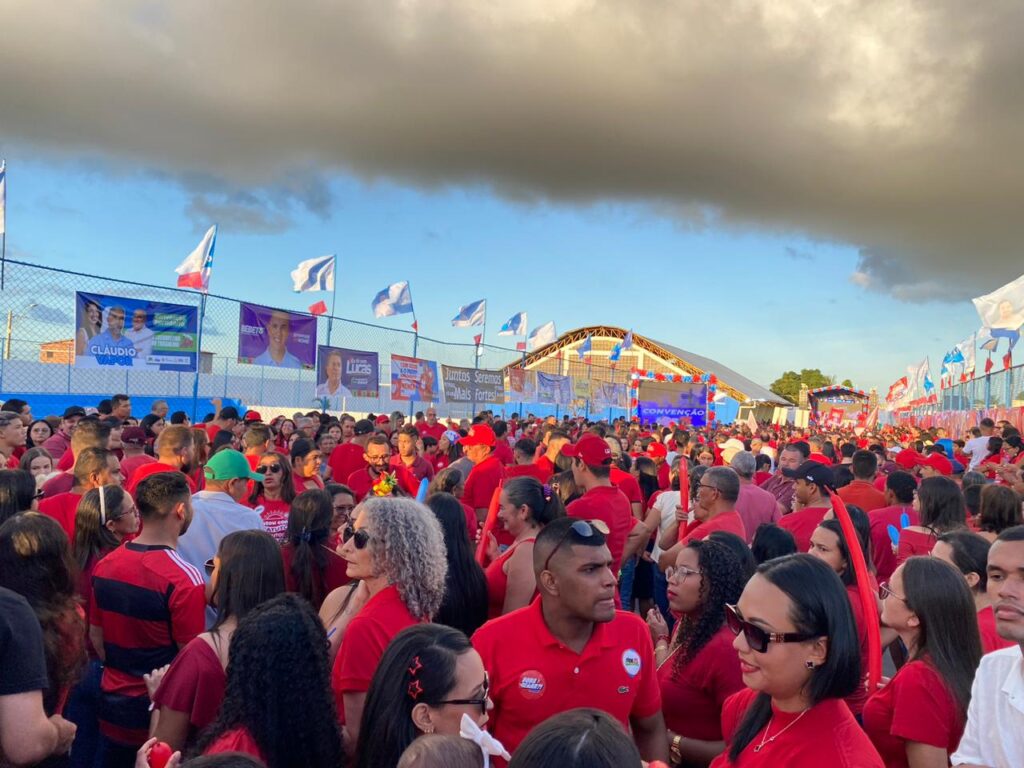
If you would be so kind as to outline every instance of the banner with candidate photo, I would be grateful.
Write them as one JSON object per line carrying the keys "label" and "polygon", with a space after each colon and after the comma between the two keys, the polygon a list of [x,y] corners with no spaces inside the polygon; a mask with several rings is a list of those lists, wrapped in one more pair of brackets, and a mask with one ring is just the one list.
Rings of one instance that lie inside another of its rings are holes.
{"label": "banner with candidate photo", "polygon": [[638,392],[638,417],[642,423],[655,423],[666,425],[670,422],[698,427],[706,426],[708,392],[706,383],[675,383],[640,380]]}
{"label": "banner with candidate photo", "polygon": [[537,381],[536,372],[519,368],[509,368],[507,372],[509,398],[509,402],[535,402],[537,394]]}
{"label": "banner with candidate photo", "polygon": [[315,316],[242,302],[240,306],[240,316],[238,350],[238,363],[261,365],[278,368],[311,370],[315,368],[317,345],[317,320]]}
{"label": "banner with candidate photo", "polygon": [[573,379],[573,394],[576,401],[586,402],[591,400],[592,394],[592,380],[588,378],[577,377]]}
{"label": "banner with candidate photo", "polygon": [[315,395],[317,399],[328,399],[328,410],[342,410],[345,398],[377,398],[379,394],[379,367],[378,354],[374,352],[354,350],[320,345],[318,349],[317,362],[317,370]]}
{"label": "banner with candidate photo", "polygon": [[504,403],[504,371],[466,368],[442,365],[442,373],[445,401],[452,403]]}
{"label": "banner with candidate photo", "polygon": [[568,376],[546,373],[537,371],[537,401],[541,403],[550,404],[569,405],[573,399],[572,379]]}
{"label": "banner with candidate photo", "polygon": [[197,367],[198,312],[197,307],[124,297],[81,292],[76,292],[75,366],[88,368],[103,367],[128,367],[138,370],[181,372],[195,372]]}
{"label": "banner with candidate photo", "polygon": [[592,403],[593,407],[598,409],[617,408],[627,408],[627,385],[623,383],[617,384],[600,381],[594,381],[592,389]]}
{"label": "banner with candidate photo", "polygon": [[422,359],[391,354],[391,399],[397,401],[411,401],[430,402],[439,400],[437,369],[436,362]]}

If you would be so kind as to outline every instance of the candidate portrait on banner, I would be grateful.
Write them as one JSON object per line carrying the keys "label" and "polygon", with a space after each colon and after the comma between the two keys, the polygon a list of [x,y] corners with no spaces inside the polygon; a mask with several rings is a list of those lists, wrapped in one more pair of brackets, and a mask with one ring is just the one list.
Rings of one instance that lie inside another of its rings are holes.
{"label": "candidate portrait on banner", "polygon": [[284,369],[314,369],[316,347],[316,318],[298,313],[246,303],[241,303],[240,308],[239,349],[238,362]]}
{"label": "candidate portrait on banner", "polygon": [[323,361],[323,378],[316,387],[316,396],[334,399],[353,397],[352,392],[342,383],[343,357],[341,350],[333,349],[326,353],[326,357]]}

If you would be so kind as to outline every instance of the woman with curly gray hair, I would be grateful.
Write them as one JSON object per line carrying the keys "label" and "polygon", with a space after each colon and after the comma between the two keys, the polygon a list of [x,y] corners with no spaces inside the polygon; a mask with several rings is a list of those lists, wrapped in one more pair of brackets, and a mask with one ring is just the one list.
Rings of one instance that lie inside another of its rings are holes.
{"label": "woman with curly gray hair", "polygon": [[343,637],[333,668],[332,683],[348,745],[355,745],[367,691],[379,661],[391,639],[404,628],[431,620],[438,610],[444,596],[447,562],[443,533],[437,518],[422,504],[408,498],[376,497],[365,500],[353,511],[354,523],[344,530],[338,553],[347,561],[347,576],[360,582],[359,587],[347,593],[336,620],[327,623]]}

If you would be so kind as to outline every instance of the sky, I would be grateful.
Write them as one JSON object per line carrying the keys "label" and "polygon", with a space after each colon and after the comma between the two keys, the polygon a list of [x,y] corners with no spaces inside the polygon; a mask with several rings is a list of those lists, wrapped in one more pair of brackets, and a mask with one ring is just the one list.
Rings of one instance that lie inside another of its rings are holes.
{"label": "sky", "polygon": [[[942,354],[980,325],[969,300],[1020,275],[1022,158],[1024,4],[898,1],[868,5],[852,0],[725,0],[712,4],[598,0],[415,0],[177,3],[70,0],[57,15],[42,2],[5,15],[5,45],[0,48],[0,154],[8,163],[7,256],[84,272],[171,285],[174,269],[213,222],[220,225],[211,293],[303,310],[315,297],[292,294],[288,273],[302,258],[338,254],[338,316],[369,322],[371,296],[392,281],[409,280],[422,334],[444,340],[469,341],[474,331],[449,326],[460,304],[488,298],[487,340],[514,311],[527,310],[532,327],[552,319],[560,332],[591,324],[615,324],[718,360],[766,385],[787,369],[813,368],[881,391],[927,354],[936,380]],[[402,317],[381,324],[407,327]]]}

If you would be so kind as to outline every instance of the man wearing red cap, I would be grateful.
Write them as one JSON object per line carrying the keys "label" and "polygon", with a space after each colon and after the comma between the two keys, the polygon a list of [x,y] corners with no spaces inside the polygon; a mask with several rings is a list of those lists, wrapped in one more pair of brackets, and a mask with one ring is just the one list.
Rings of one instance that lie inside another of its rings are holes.
{"label": "man wearing red cap", "polygon": [[647,456],[653,460],[657,468],[657,473],[659,489],[663,491],[670,489],[670,468],[667,462],[667,449],[665,445],[659,442],[651,442],[646,449]]}
{"label": "man wearing red cap", "polygon": [[623,493],[613,485],[609,477],[612,460],[611,450],[605,441],[598,436],[587,433],[575,445],[567,444],[562,447],[562,454],[573,459],[572,470],[575,484],[585,492],[582,497],[569,504],[566,511],[569,515],[587,520],[601,520],[609,529],[607,543],[613,559],[613,570],[617,573],[625,557],[631,556],[646,540],[650,533],[643,522],[636,520],[633,516],[629,501]]}
{"label": "man wearing red cap", "polygon": [[463,446],[464,454],[474,464],[466,481],[463,502],[474,509],[481,524],[485,521],[492,497],[503,476],[503,466],[494,454],[495,436],[491,427],[483,423],[479,423],[472,426],[466,436],[459,439],[459,444]]}
{"label": "man wearing red cap", "polygon": [[949,459],[938,452],[933,452],[926,458],[921,461],[919,465],[919,471],[921,478],[927,478],[939,476],[943,476],[947,477],[953,474],[953,466]]}

